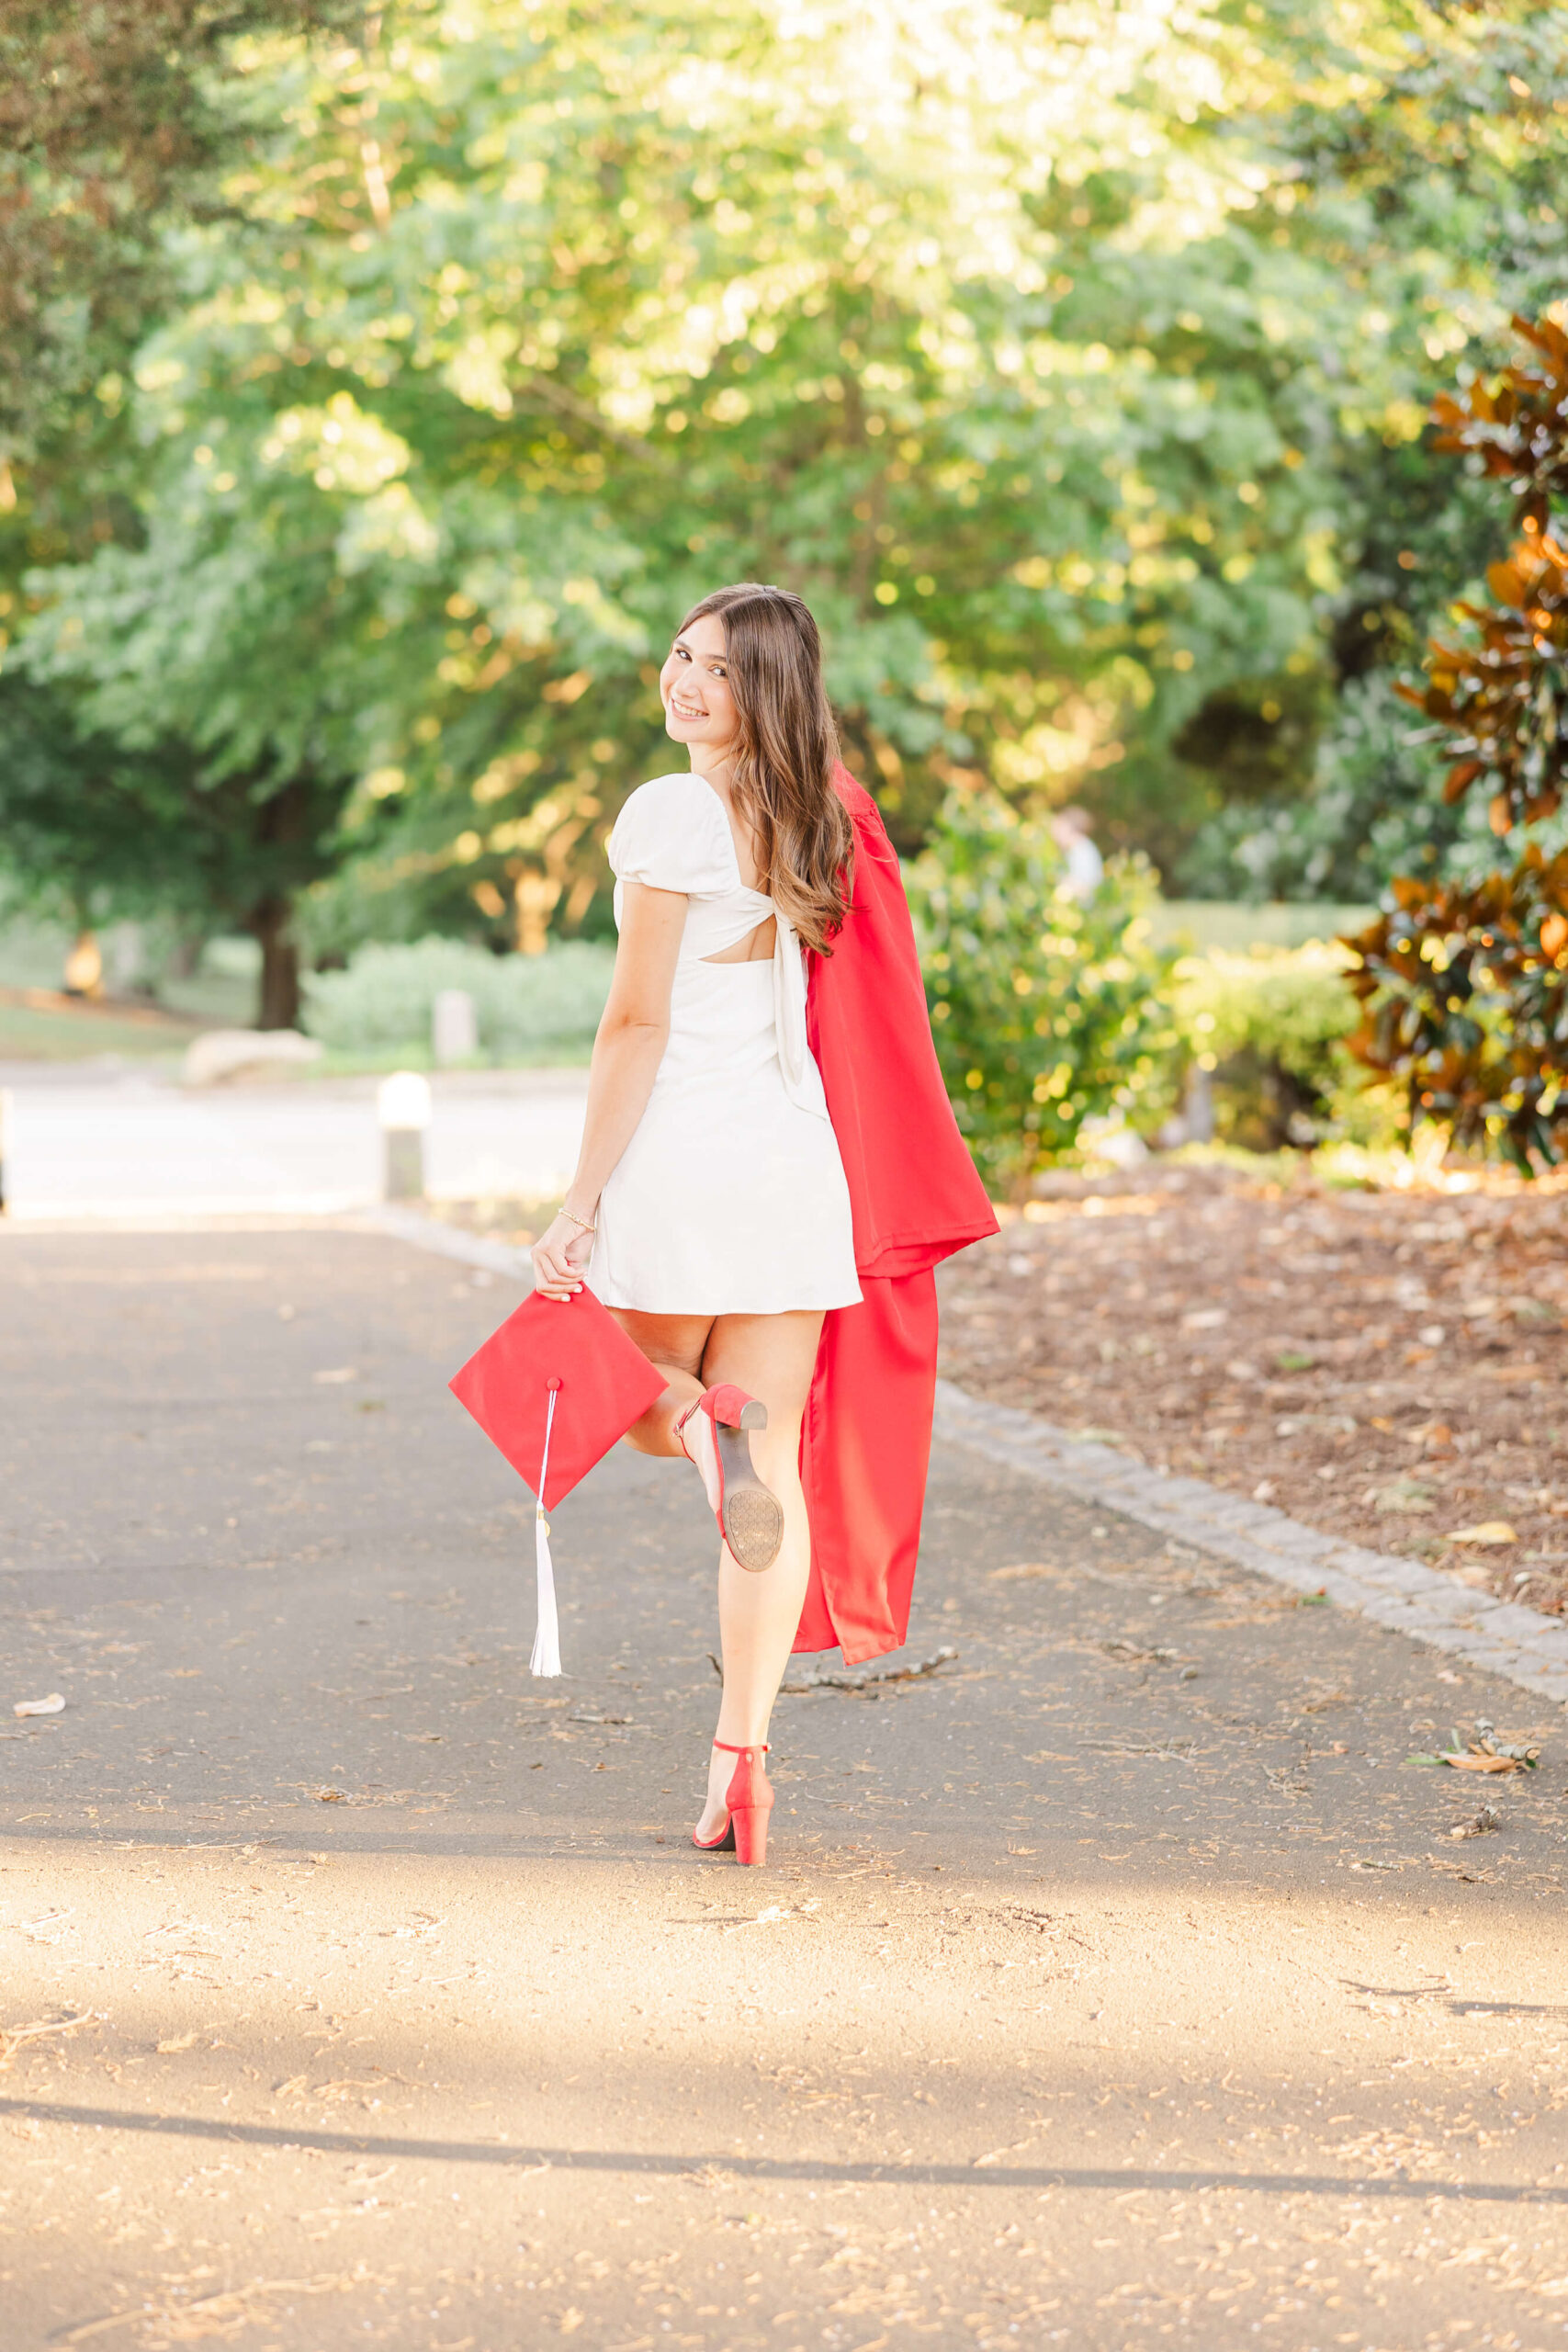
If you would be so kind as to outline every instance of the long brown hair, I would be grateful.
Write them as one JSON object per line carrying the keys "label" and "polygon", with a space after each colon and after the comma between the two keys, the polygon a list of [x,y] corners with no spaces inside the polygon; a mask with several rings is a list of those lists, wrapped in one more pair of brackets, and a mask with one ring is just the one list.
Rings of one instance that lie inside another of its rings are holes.
{"label": "long brown hair", "polygon": [[739,725],[739,744],[732,764],[731,787],[736,803],[753,829],[761,884],[808,946],[825,955],[847,911],[853,844],[852,821],[831,781],[840,749],[837,730],[822,682],[820,637],[814,618],[799,595],[775,586],[745,582],[718,589],[694,605],[681,625],[682,633],[707,614],[721,616],[726,635],[725,659]]}

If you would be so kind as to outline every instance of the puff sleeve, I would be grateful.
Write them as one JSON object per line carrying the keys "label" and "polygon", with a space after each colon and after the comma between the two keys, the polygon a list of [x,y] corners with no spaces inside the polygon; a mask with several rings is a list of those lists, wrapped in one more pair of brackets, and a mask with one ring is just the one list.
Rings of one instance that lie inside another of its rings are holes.
{"label": "puff sleeve", "polygon": [[715,791],[701,776],[676,772],[649,781],[636,788],[623,807],[605,845],[609,863],[618,882],[637,881],[650,888],[698,897],[719,896],[737,888],[735,852],[726,813]]}

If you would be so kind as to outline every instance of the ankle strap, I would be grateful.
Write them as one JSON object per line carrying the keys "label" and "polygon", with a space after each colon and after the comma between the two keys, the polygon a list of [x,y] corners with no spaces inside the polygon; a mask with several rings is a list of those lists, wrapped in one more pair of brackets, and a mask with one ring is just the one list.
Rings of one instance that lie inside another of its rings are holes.
{"label": "ankle strap", "polygon": [[764,1754],[770,1752],[769,1743],[752,1741],[739,1746],[715,1739],[711,1744],[715,1747],[728,1753],[745,1754],[753,1749],[759,1749]]}

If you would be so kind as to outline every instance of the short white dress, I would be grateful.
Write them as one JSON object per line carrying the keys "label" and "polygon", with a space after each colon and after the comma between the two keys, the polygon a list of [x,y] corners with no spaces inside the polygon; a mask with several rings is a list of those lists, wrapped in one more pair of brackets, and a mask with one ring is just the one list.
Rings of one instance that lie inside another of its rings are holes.
{"label": "short white dress", "polygon": [[[607,842],[618,925],[627,880],[687,896],[689,904],[673,983],[669,1039],[642,1118],[601,1197],[588,1283],[606,1305],[653,1313],[714,1316],[838,1308],[859,1301],[848,1188],[818,1068],[807,1043],[805,950],[773,899],[744,886],[725,806],[701,775],[678,772],[649,780],[630,796]],[[737,944],[772,915],[777,926],[772,959],[722,964],[705,960]]]}

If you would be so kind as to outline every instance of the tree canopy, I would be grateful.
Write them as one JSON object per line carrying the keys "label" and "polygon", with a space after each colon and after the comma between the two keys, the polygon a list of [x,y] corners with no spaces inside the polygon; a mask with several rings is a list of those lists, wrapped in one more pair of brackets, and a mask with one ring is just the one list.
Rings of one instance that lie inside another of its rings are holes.
{"label": "tree canopy", "polygon": [[[1568,11],[1498,2],[1457,11],[1407,0],[1125,0],[1125,5],[738,0],[682,8],[412,0],[322,29],[220,17],[221,61],[200,83],[221,205],[152,207],[159,277],[131,361],[105,367],[66,423],[15,447],[16,506],[0,529],[18,643],[0,688],[0,733],[19,678],[87,740],[256,811],[309,779],[313,869],[354,862],[359,921],[440,922],[514,939],[603,919],[601,837],[620,797],[661,755],[652,672],[684,604],[722,579],[781,578],[822,617],[849,752],[910,850],[947,789],[987,780],[1017,801],[1089,798],[1111,840],[1146,847],[1168,870],[1316,856],[1303,830],[1336,805],[1324,885],[1371,837],[1379,785],[1408,761],[1382,680],[1495,548],[1475,485],[1424,446],[1427,403],[1516,307],[1543,305],[1560,246]],[[1408,775],[1412,827],[1433,822],[1425,772]],[[125,861],[107,842],[97,888],[112,891]]]}

